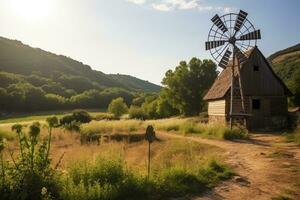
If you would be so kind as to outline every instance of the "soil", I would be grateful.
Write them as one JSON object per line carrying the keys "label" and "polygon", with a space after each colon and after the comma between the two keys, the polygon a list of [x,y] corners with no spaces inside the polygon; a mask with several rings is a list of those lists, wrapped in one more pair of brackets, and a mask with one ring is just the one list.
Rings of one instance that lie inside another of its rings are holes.
{"label": "soil", "polygon": [[242,141],[224,141],[205,139],[194,136],[184,136],[168,133],[158,133],[158,135],[172,137],[182,138],[212,145],[222,148],[226,156],[226,163],[231,166],[237,175],[227,181],[222,182],[211,191],[204,194],[200,197],[187,198],[187,199],[198,200],[206,200],[210,199],[217,200],[223,199],[234,200],[248,200],[290,199],[300,199],[300,148],[296,144],[290,143],[286,143],[283,136],[274,134],[251,134],[250,139]]}

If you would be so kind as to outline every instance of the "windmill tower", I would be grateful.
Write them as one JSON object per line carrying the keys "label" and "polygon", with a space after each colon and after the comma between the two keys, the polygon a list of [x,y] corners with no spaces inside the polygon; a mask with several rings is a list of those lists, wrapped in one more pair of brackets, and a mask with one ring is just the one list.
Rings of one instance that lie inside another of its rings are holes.
{"label": "windmill tower", "polygon": [[[244,96],[243,89],[243,81],[240,75],[241,66],[247,59],[246,55],[248,50],[256,46],[257,40],[261,38],[260,30],[256,30],[251,22],[247,18],[247,13],[241,10],[238,14],[234,13],[231,13],[220,16],[216,14],[211,20],[213,23],[208,35],[208,40],[205,44],[206,50],[209,50],[211,54],[214,59],[218,64],[218,66],[224,69],[231,66],[231,80],[230,103],[230,127],[232,128],[234,119],[237,117],[242,117],[245,125],[246,121],[245,117],[249,115],[249,113],[246,113]],[[242,112],[237,113],[233,111],[233,105],[234,101],[241,102]],[[229,64],[230,60],[232,60],[232,64]]]}

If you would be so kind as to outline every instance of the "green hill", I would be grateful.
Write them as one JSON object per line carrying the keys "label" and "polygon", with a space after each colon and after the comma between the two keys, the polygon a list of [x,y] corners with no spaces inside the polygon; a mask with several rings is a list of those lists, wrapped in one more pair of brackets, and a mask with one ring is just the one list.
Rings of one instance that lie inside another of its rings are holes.
{"label": "green hill", "polygon": [[114,80],[120,83],[120,84],[124,84],[129,87],[131,88],[135,88],[143,91],[150,92],[156,92],[160,91],[161,87],[157,85],[151,83],[147,81],[142,80],[135,77],[129,75],[117,74],[109,74],[110,77]]}
{"label": "green hill", "polygon": [[271,62],[274,70],[279,77],[285,82],[294,95],[295,96],[291,98],[291,102],[293,106],[300,106],[300,44],[296,45],[277,52],[268,57],[269,62]]}
{"label": "green hill", "polygon": [[[88,89],[98,89],[110,87],[119,87],[131,90],[137,90],[153,92],[159,91],[160,87],[156,85],[134,77],[128,76],[125,83],[123,78],[118,79],[118,75],[113,78],[99,71],[94,70],[89,66],[65,56],[54,54],[37,48],[33,48],[19,41],[6,39],[7,38],[0,37],[0,71],[24,75],[30,75],[35,74],[52,80],[68,89],[72,89],[78,92],[82,92]],[[127,85],[128,81],[133,84]]]}
{"label": "green hill", "polygon": [[112,99],[120,96],[124,98],[126,103],[130,104],[131,100],[140,93],[147,92],[158,92],[161,87],[152,83],[131,76],[123,75],[110,75],[94,70],[89,66],[65,56],[51,53],[38,48],[33,48],[16,40],[12,40],[0,37],[0,111],[9,112],[32,111],[77,108],[106,108],[108,104]]}

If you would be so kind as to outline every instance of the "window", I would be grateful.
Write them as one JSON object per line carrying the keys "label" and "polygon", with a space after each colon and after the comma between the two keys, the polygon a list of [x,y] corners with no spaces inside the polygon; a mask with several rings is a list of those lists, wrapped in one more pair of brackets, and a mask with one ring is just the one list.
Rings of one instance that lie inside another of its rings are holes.
{"label": "window", "polygon": [[259,66],[258,65],[254,65],[253,67],[253,71],[259,71]]}
{"label": "window", "polygon": [[257,110],[261,109],[260,108],[260,100],[258,99],[252,99],[252,109]]}

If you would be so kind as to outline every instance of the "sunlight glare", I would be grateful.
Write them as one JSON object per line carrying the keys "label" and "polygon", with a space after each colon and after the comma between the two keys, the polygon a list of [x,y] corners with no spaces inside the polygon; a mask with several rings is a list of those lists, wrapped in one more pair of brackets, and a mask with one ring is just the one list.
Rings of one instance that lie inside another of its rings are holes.
{"label": "sunlight glare", "polygon": [[10,0],[10,4],[11,8],[15,15],[19,17],[28,21],[31,21],[41,19],[47,17],[49,13],[50,9],[50,0]]}

